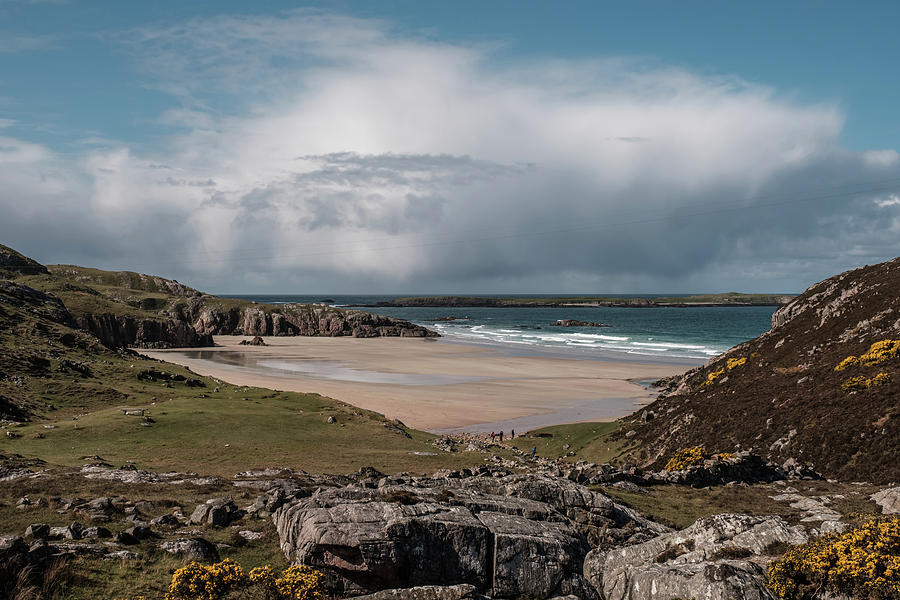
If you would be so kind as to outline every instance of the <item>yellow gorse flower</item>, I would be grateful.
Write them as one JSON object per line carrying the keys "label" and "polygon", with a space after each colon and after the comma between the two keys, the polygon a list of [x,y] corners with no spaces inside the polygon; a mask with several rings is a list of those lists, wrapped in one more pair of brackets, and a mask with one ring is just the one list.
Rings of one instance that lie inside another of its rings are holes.
{"label": "yellow gorse flower", "polygon": [[685,448],[679,450],[670,458],[665,467],[666,471],[675,471],[684,470],[693,465],[701,463],[707,457],[706,449],[701,446]]}
{"label": "yellow gorse flower", "polygon": [[852,355],[847,357],[836,366],[834,371],[842,371],[853,366],[874,366],[896,358],[900,357],[900,340],[895,340],[885,339],[872,344],[867,352],[857,357]]}
{"label": "yellow gorse flower", "polygon": [[883,600],[900,600],[900,516],[870,520],[861,526],[843,535],[830,534],[792,549],[769,567],[767,585],[776,595],[787,600],[798,600],[811,597],[813,590],[823,590],[855,597]]}
{"label": "yellow gorse flower", "polygon": [[727,359],[725,366],[722,366],[715,370],[708,373],[705,380],[701,385],[701,387],[710,385],[717,379],[726,373],[726,371],[730,371],[747,363],[747,357],[741,357],[739,358],[731,358]]}
{"label": "yellow gorse flower", "polygon": [[867,378],[863,376],[858,376],[847,379],[841,386],[842,391],[848,392],[864,390],[874,386],[882,385],[891,381],[891,377],[889,374],[881,372],[872,378]]}
{"label": "yellow gorse flower", "polygon": [[219,600],[225,598],[230,592],[246,588],[256,588],[263,592],[266,598],[274,600],[324,600],[325,597],[321,589],[321,573],[307,566],[296,566],[288,568],[278,577],[270,566],[257,567],[247,573],[234,561],[227,559],[211,566],[193,562],[177,570],[173,575],[168,592],[165,597],[166,600]]}

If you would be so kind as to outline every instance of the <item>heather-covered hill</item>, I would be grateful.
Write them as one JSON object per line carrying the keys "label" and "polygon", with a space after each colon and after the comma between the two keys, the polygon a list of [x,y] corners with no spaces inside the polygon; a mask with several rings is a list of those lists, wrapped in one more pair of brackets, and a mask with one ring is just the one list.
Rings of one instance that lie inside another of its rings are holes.
{"label": "heather-covered hill", "polygon": [[792,458],[811,464],[828,477],[879,482],[900,481],[900,258],[890,261],[849,271],[817,284],[773,315],[773,329],[759,337],[737,346],[671,384],[667,392],[645,410],[627,419],[620,435],[641,444],[634,457],[644,464],[660,465],[679,448],[703,445],[709,452],[748,448],[779,462]]}

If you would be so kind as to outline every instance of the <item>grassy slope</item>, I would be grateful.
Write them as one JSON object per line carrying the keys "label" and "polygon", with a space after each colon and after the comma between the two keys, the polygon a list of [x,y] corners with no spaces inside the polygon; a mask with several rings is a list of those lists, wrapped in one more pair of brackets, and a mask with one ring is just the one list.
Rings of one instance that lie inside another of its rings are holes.
{"label": "grassy slope", "polygon": [[[13,429],[21,438],[0,437],[0,452],[15,453],[61,465],[79,465],[83,456],[98,454],[113,463],[136,459],[138,466],[156,469],[195,470],[206,473],[229,474],[255,466],[287,466],[314,472],[342,472],[368,465],[387,470],[424,472],[466,461],[463,457],[414,455],[410,452],[431,451],[430,435],[413,431],[413,440],[384,428],[383,417],[321,396],[221,385],[212,379],[199,377],[181,367],[106,349],[87,334],[41,318],[25,310],[0,303],[0,374],[0,394],[31,410],[31,424]],[[169,388],[161,381],[140,381],[137,374],[151,368],[204,381],[206,387],[189,387],[177,381]],[[142,427],[140,417],[123,416],[120,407],[145,408],[156,423]],[[85,364],[90,371],[88,376],[65,366],[65,360]],[[339,423],[330,425],[325,422],[332,415]]]}

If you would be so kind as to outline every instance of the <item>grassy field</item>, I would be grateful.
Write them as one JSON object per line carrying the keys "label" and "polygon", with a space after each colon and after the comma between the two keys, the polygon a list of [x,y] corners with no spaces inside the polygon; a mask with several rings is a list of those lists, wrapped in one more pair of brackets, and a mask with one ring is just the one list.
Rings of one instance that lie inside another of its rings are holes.
{"label": "grassy field", "polygon": [[620,441],[612,442],[608,440],[608,435],[618,430],[622,424],[618,422],[588,422],[545,427],[521,434],[508,444],[528,453],[533,446],[537,455],[547,458],[561,458],[571,461],[583,460],[599,464],[613,462],[630,449],[630,445]]}
{"label": "grassy field", "polygon": [[[701,517],[724,513],[742,513],[760,515],[780,515],[791,524],[798,524],[804,513],[784,502],[777,502],[770,497],[784,492],[784,487],[772,484],[758,484],[747,486],[721,486],[699,489],[686,486],[664,485],[643,488],[644,493],[623,490],[614,486],[597,486],[597,490],[617,501],[635,509],[648,518],[678,529],[685,528]],[[837,498],[832,507],[842,514],[870,517],[880,513],[879,507],[867,498],[879,488],[875,486],[856,486],[844,483],[830,483],[826,481],[791,482],[796,487],[802,488],[803,494],[808,496],[827,495]]]}

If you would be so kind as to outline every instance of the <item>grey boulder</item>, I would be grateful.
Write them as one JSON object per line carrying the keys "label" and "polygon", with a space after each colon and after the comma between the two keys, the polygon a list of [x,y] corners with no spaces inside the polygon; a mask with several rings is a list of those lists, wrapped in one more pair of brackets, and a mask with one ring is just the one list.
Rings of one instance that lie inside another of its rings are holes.
{"label": "grey boulder", "polygon": [[871,500],[880,506],[883,514],[900,514],[900,486],[879,491],[871,496]]}
{"label": "grey boulder", "polygon": [[291,562],[313,566],[325,572],[328,591],[337,594],[357,594],[420,586],[474,585],[476,590],[499,597],[545,599],[567,594],[586,599],[598,598],[596,590],[584,579],[582,565],[590,546],[588,538],[609,542],[641,536],[643,540],[669,530],[569,480],[542,475],[495,475],[458,478],[383,478],[375,489],[350,485],[343,488],[321,488],[313,495],[282,506],[273,515],[283,550]]}
{"label": "grey boulder", "polygon": [[584,575],[607,600],[635,600],[652,597],[669,598],[703,598],[707,600],[729,600],[735,598],[754,600],[770,600],[772,596],[765,586],[764,579],[767,549],[774,544],[800,544],[809,540],[802,527],[790,527],[779,517],[762,517],[745,515],[723,514],[703,518],[681,531],[664,534],[643,543],[605,551],[592,551],[584,562]]}
{"label": "grey boulder", "polygon": [[219,559],[219,554],[216,546],[207,540],[199,537],[197,538],[184,538],[162,543],[159,547],[167,553],[182,555],[190,560],[201,562],[217,562]]}

